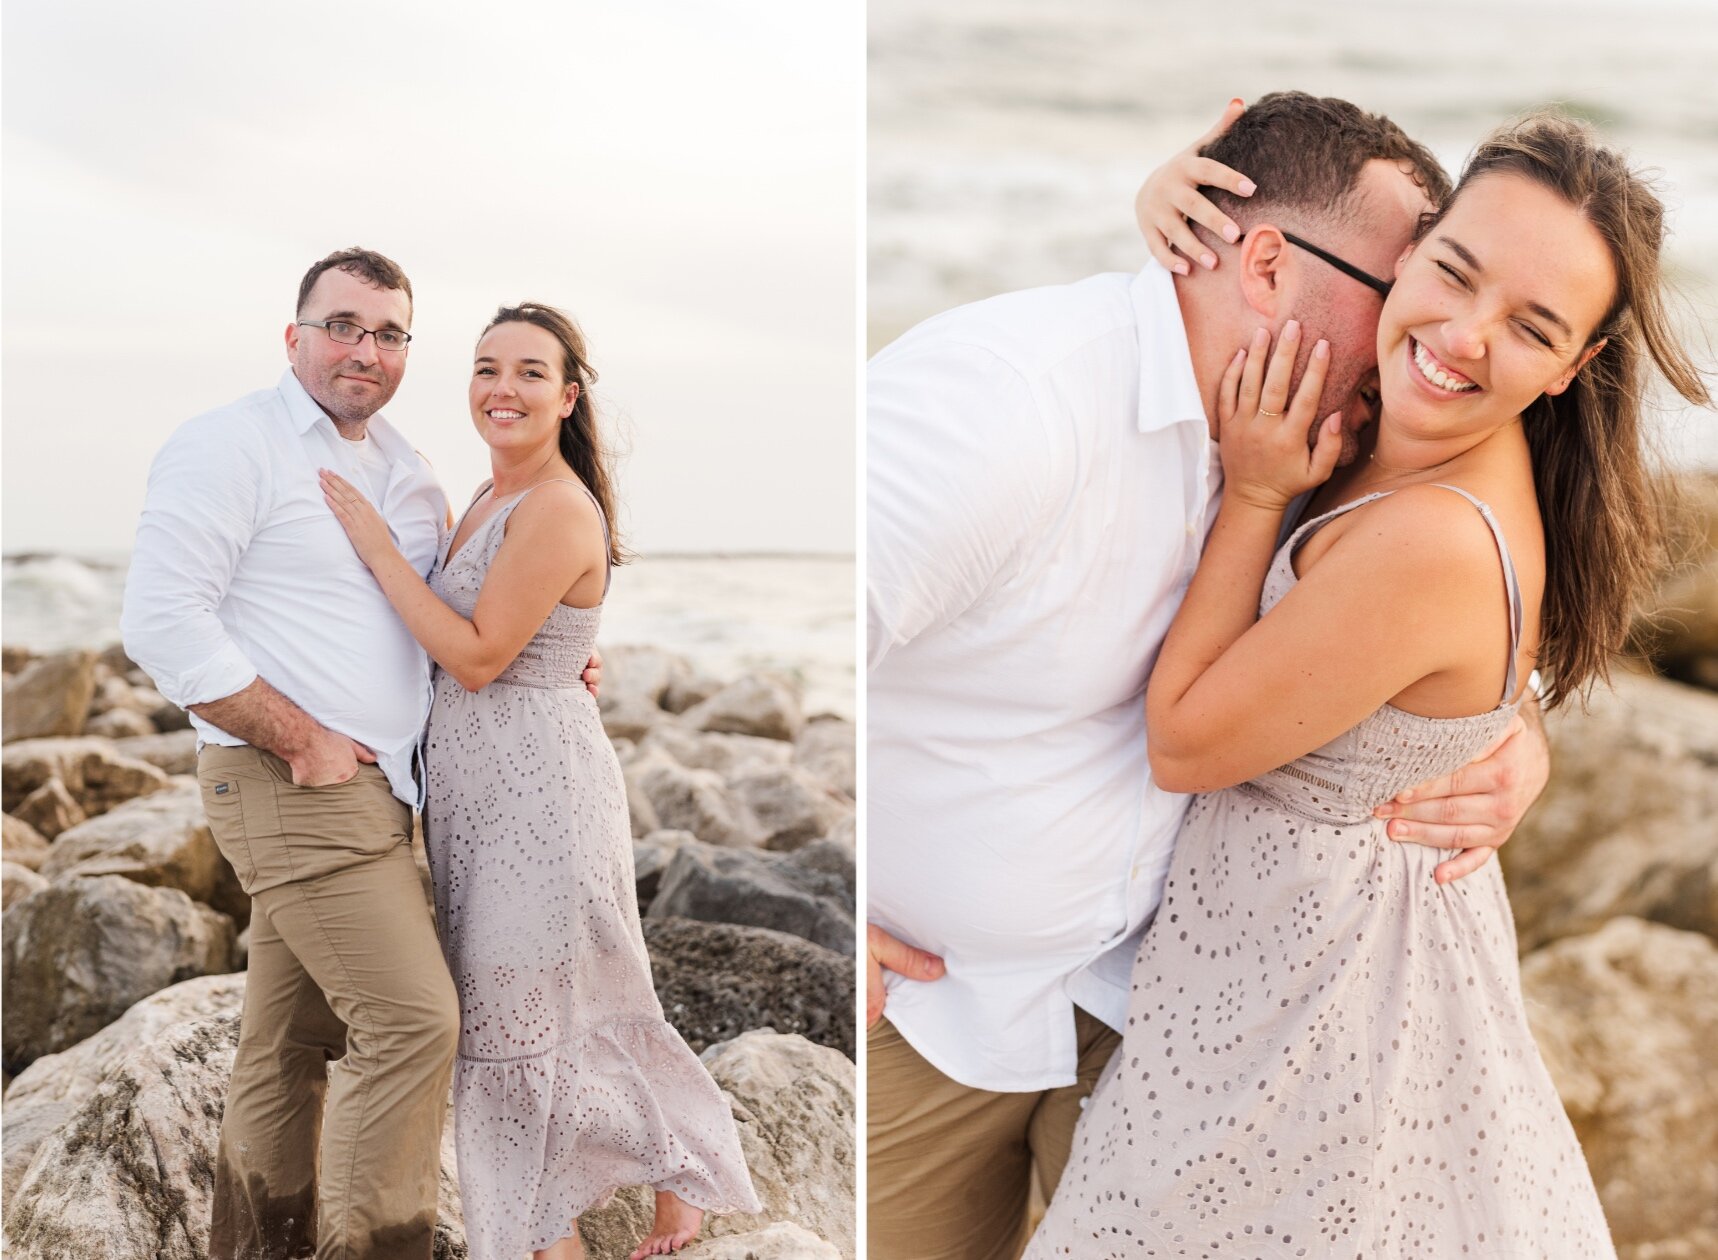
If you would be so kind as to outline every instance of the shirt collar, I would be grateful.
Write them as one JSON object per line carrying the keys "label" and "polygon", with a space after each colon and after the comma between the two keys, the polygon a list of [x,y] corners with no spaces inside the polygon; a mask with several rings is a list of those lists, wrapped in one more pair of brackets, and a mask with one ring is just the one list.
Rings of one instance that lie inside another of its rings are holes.
{"label": "shirt collar", "polygon": [[[302,435],[315,426],[318,421],[324,421],[332,430],[333,422],[305,389],[290,366],[283,374],[279,384],[279,390],[286,405],[295,433]],[[381,414],[377,413],[371,417],[366,427],[366,433],[373,438],[377,447],[391,460],[398,460],[414,453],[404,440]]]}
{"label": "shirt collar", "polygon": [[1209,423],[1194,370],[1185,326],[1170,273],[1153,259],[1136,276],[1131,287],[1140,343],[1140,372],[1138,426],[1141,433],[1157,432],[1179,422],[1197,423],[1203,431]]}

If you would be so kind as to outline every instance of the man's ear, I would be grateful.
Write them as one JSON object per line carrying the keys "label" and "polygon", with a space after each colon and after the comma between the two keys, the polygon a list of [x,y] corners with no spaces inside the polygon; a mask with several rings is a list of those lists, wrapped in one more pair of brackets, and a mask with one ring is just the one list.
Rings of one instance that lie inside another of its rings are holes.
{"label": "man's ear", "polygon": [[1546,395],[1555,396],[1565,392],[1581,369],[1607,344],[1609,338],[1602,338],[1581,353],[1573,366],[1564,374],[1543,391]]}
{"label": "man's ear", "polygon": [[299,336],[299,325],[295,322],[288,324],[285,330],[285,344],[290,361],[296,352],[296,347]]}
{"label": "man's ear", "polygon": [[1271,224],[1250,226],[1240,246],[1240,281],[1243,299],[1252,310],[1273,325],[1288,308],[1287,283],[1291,268],[1289,243],[1280,231]]}

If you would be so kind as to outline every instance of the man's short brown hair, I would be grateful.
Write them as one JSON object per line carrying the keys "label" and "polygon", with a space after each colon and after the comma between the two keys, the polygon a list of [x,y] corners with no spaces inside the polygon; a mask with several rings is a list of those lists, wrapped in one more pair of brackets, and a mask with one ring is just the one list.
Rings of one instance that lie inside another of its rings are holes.
{"label": "man's short brown hair", "polygon": [[1225,134],[1201,150],[1202,155],[1222,163],[1253,180],[1258,191],[1246,199],[1219,188],[1205,187],[1200,191],[1244,228],[1264,216],[1287,211],[1295,221],[1344,222],[1352,214],[1358,178],[1367,161],[1382,159],[1402,164],[1434,205],[1441,205],[1451,193],[1449,177],[1431,153],[1386,117],[1365,112],[1346,100],[1293,91],[1272,93],[1251,104]]}
{"label": "man's short brown hair", "polygon": [[405,294],[410,306],[412,299],[411,283],[399,265],[380,253],[357,247],[353,247],[332,253],[316,263],[307,271],[300,284],[295,313],[302,317],[309,296],[319,278],[328,270],[338,269],[353,275],[378,288],[400,290]]}

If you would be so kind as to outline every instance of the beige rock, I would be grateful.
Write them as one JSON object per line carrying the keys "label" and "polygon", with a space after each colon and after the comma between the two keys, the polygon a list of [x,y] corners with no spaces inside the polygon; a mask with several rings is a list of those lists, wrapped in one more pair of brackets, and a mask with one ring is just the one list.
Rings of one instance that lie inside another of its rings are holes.
{"label": "beige rock", "polygon": [[841,1260],[840,1250],[792,1222],[777,1222],[763,1229],[696,1242],[676,1254],[683,1260]]}
{"label": "beige rock", "polygon": [[112,747],[119,756],[152,765],[169,775],[195,775],[197,759],[197,736],[194,730],[186,729],[116,739]]}
{"label": "beige rock", "polygon": [[0,737],[6,743],[30,738],[79,735],[95,686],[96,653],[85,650],[71,650],[38,657],[15,674],[5,677]]}
{"label": "beige rock", "polygon": [[1521,976],[1535,1037],[1582,1144],[1621,1255],[1636,1258],[1713,1254],[1700,1248],[1718,1237],[1718,1075],[1712,1071],[1712,1047],[1718,1043],[1718,946],[1703,936],[1623,917],[1590,935],[1562,940],[1526,958]]}
{"label": "beige rock", "polygon": [[1663,671],[1678,679],[1710,689],[1718,689],[1718,473],[1688,474],[1680,479],[1680,499],[1673,514],[1673,539],[1679,562],[1659,586],[1651,615],[1638,621],[1633,640]]}
{"label": "beige rock", "polygon": [[85,724],[85,734],[118,740],[123,738],[156,735],[155,727],[148,717],[134,710],[119,708],[113,708],[89,719]]}
{"label": "beige rock", "polygon": [[[159,698],[159,703],[149,710],[148,716],[157,731],[166,732],[192,729],[189,715],[176,705],[164,698]],[[140,688],[140,699],[146,698]]]}
{"label": "beige rock", "polygon": [[840,819],[853,813],[853,805],[805,768],[795,765],[752,771],[729,781],[730,796],[744,805],[762,829],[764,847],[775,850],[793,850],[827,833]]}
{"label": "beige rock", "polygon": [[51,841],[64,831],[84,821],[88,817],[60,779],[54,778],[49,780],[16,805],[16,817],[32,827],[46,839]]}
{"label": "beige rock", "polygon": [[138,667],[129,657],[121,643],[115,643],[102,650],[98,657],[99,663],[116,675],[124,677],[138,671]]}
{"label": "beige rock", "polygon": [[664,696],[674,681],[692,672],[690,664],[685,658],[652,645],[618,645],[602,648],[604,666],[599,705],[605,711],[612,705],[625,701],[640,701],[661,709]]}
{"label": "beige rock", "polygon": [[623,770],[629,780],[636,783],[655,811],[657,827],[689,831],[707,843],[731,847],[757,847],[765,835],[748,810],[731,799],[720,776],[713,771],[685,769],[658,750],[640,755]]}
{"label": "beige rock", "polygon": [[603,702],[600,713],[605,732],[611,740],[627,740],[640,741],[658,724],[673,718],[650,701],[634,697]]}
{"label": "beige rock", "polygon": [[37,871],[49,853],[49,842],[30,824],[9,814],[5,814],[3,831],[0,835],[0,850],[3,850],[4,860]]}
{"label": "beige rock", "polygon": [[856,831],[856,818],[852,813],[837,822],[825,838],[831,844],[843,850],[851,857],[856,855],[857,844]]}
{"label": "beige rock", "polygon": [[1617,675],[1615,692],[1596,688],[1588,715],[1572,705],[1546,719],[1552,747],[1552,778],[1543,798],[1500,852],[1524,953],[1554,939],[1592,931],[1617,915],[1633,915],[1718,937],[1718,782],[1718,696],[1651,676]]}
{"label": "beige rock", "polygon": [[33,870],[10,861],[0,861],[0,909],[10,908],[16,902],[47,886],[49,881]]}
{"label": "beige rock", "polygon": [[798,736],[805,723],[797,684],[779,675],[761,673],[744,676],[680,716],[687,726],[699,730],[734,733],[791,741]]}
{"label": "beige rock", "polygon": [[169,776],[154,765],[122,755],[111,740],[92,737],[74,739],[50,739],[23,741],[6,747],[0,758],[0,783],[6,812],[16,812],[16,804],[50,779],[59,778],[87,815],[96,816],[122,802],[165,788]]}
{"label": "beige rock", "polygon": [[138,1000],[185,979],[233,970],[236,932],[231,918],[193,902],[177,889],[153,888],[115,875],[63,880],[16,904],[3,918],[3,945],[6,976],[3,999],[4,1066],[15,1073],[41,1056],[64,1050],[113,1021]]}
{"label": "beige rock", "polygon": [[662,724],[653,729],[641,744],[641,752],[657,748],[685,768],[711,770],[730,781],[737,775],[755,770],[786,765],[792,756],[792,747],[782,741],[746,735],[698,732],[676,724]]}
{"label": "beige rock", "polygon": [[830,787],[856,801],[856,728],[852,722],[834,715],[822,714],[810,719],[794,744],[793,760]]}
{"label": "beige rock", "polygon": [[694,666],[686,674],[675,677],[661,698],[662,707],[669,712],[679,714],[715,695],[724,685],[722,680],[699,671]]}
{"label": "beige rock", "polygon": [[155,1039],[169,1027],[193,1019],[240,1014],[246,978],[240,973],[200,977],[169,987],[136,1003],[114,1022],[63,1052],[40,1057],[15,1079],[6,1096],[3,1122],[4,1194],[8,1203],[42,1142],[56,1132],[126,1054]]}
{"label": "beige rock", "polygon": [[35,659],[35,654],[31,649],[17,645],[7,645],[0,649],[0,673],[9,676],[19,672]]}
{"label": "beige rock", "polygon": [[200,791],[195,780],[184,777],[173,779],[167,789],[127,803],[60,834],[41,870],[49,880],[117,874],[150,886],[176,888],[191,898],[231,915],[237,923],[249,923],[249,902],[214,842],[204,815]]}

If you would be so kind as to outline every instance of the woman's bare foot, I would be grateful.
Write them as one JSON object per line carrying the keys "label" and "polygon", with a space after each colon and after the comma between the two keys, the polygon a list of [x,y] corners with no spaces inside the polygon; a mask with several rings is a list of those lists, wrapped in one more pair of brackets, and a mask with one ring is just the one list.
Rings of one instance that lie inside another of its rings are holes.
{"label": "woman's bare foot", "polygon": [[530,1260],[585,1260],[585,1254],[575,1221],[572,1234],[557,1241],[547,1248],[533,1251]]}
{"label": "woman's bare foot", "polygon": [[649,1256],[670,1254],[679,1250],[693,1239],[702,1224],[703,1212],[668,1191],[657,1191],[655,1197],[655,1218],[651,1232],[631,1255],[628,1260],[642,1260]]}

